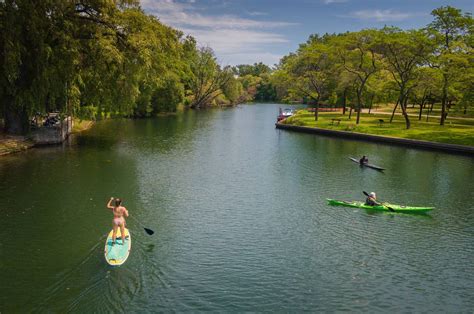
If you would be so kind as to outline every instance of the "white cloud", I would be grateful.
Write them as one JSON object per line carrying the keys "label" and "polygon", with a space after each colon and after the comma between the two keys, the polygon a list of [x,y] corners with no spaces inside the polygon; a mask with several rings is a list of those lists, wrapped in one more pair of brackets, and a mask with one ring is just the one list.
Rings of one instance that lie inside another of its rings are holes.
{"label": "white cloud", "polygon": [[188,33],[199,39],[200,43],[206,46],[210,46],[217,54],[228,54],[232,52],[240,53],[249,52],[254,52],[262,50],[263,46],[270,44],[288,43],[288,41],[284,36],[274,33],[249,30],[226,29],[212,30],[181,29],[186,33]]}
{"label": "white cloud", "polygon": [[[141,0],[141,7],[148,13],[156,16],[164,23],[180,29],[185,33],[194,36],[200,45],[209,46],[215,51],[218,58],[227,63],[234,64],[238,64],[243,63],[243,60],[248,60],[244,63],[252,63],[260,61],[271,64],[278,62],[279,56],[269,53],[264,52],[269,45],[285,43],[289,41],[282,35],[273,31],[276,28],[280,28],[298,25],[294,23],[275,21],[264,21],[227,14],[215,16],[204,15],[199,13],[197,8],[193,5],[195,1],[191,0],[186,2],[176,2],[173,0]],[[260,12],[248,12],[249,15],[256,16],[266,15]],[[261,57],[265,59],[257,59]]]}
{"label": "white cloud", "polygon": [[224,54],[219,57],[219,62],[224,65],[252,64],[258,62],[262,62],[267,65],[271,66],[278,63],[282,57],[282,55],[265,52],[259,52],[251,53],[245,52],[247,53],[234,53]]}
{"label": "white cloud", "polygon": [[249,15],[254,16],[264,16],[269,14],[265,12],[254,11],[250,11],[252,12],[247,12]]}
{"label": "white cloud", "polygon": [[280,22],[274,22],[260,21],[232,16],[233,15],[209,16],[205,16],[198,14],[190,14],[183,12],[179,12],[175,14],[160,17],[160,20],[167,24],[174,25],[178,27],[191,26],[199,28],[209,28],[218,29],[224,27],[240,29],[263,28],[268,28],[283,27],[293,25],[292,23]]}
{"label": "white cloud", "polygon": [[355,18],[365,20],[373,20],[378,22],[401,21],[415,16],[418,14],[405,12],[400,12],[389,9],[385,10],[375,10],[362,10],[353,12],[348,16]]}

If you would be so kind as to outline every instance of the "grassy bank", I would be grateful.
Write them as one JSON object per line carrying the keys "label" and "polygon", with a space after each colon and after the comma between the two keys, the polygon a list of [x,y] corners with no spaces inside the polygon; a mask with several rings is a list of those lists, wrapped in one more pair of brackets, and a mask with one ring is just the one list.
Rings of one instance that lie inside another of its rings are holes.
{"label": "grassy bank", "polygon": [[82,120],[75,118],[74,119],[73,127],[72,129],[72,133],[78,133],[89,129],[94,125],[94,121],[88,120]]}
{"label": "grassy bank", "polygon": [[0,156],[7,155],[13,153],[19,152],[30,148],[34,146],[34,143],[26,138],[27,137],[19,136],[12,136],[1,134],[0,135]]}
{"label": "grassy bank", "polygon": [[[410,129],[406,131],[405,121],[403,117],[399,115],[395,116],[394,121],[389,123],[390,116],[379,114],[361,114],[360,124],[356,125],[356,117],[354,113],[349,121],[348,114],[344,115],[340,113],[320,113],[318,122],[314,120],[314,114],[305,110],[300,110],[293,116],[283,121],[283,123],[288,124],[302,126],[354,132],[368,134],[429,141],[436,142],[454,144],[474,146],[474,119],[451,119],[447,121],[445,126],[440,126],[437,121],[427,122],[411,119],[412,124]],[[340,123],[336,122],[331,119],[340,119]],[[379,124],[379,118],[385,121]]]}

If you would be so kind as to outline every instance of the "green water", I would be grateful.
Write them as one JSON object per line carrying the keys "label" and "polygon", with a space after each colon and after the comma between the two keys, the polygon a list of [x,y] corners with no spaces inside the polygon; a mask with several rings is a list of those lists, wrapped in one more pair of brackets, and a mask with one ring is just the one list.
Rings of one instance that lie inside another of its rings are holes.
{"label": "green water", "polygon": [[[299,312],[303,311],[400,312],[471,312],[474,306],[474,159],[469,157],[281,131],[273,128],[279,105],[267,104],[242,106],[234,109],[190,112],[180,115],[147,120],[106,121],[98,124],[90,131],[74,138],[66,146],[37,149],[0,159],[0,312],[66,312],[251,311]],[[103,254],[106,235],[111,228],[112,216],[105,206],[110,196],[121,197],[132,215],[156,233],[148,236],[141,226],[129,219],[128,223],[132,236],[132,253],[122,267],[112,268],[106,264]],[[325,199],[363,200],[362,190],[377,192],[379,199],[397,204],[432,206],[437,208],[427,216],[372,212],[359,209],[327,206]],[[359,167],[347,157],[367,154],[371,163],[387,168],[385,173]]]}

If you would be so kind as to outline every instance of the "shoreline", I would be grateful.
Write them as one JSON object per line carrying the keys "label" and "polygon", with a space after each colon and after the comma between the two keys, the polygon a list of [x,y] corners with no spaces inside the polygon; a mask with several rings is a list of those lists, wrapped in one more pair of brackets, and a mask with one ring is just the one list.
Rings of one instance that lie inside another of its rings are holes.
{"label": "shoreline", "polygon": [[[21,152],[37,147],[41,147],[45,145],[35,143],[29,136],[18,136],[12,135],[0,134],[0,158],[9,155]],[[90,120],[74,121],[74,125],[72,130],[68,137],[72,134],[76,134],[90,129],[95,125],[95,121]],[[58,145],[64,142],[56,144],[49,144],[52,145]]]}
{"label": "shoreline", "polygon": [[312,127],[299,126],[277,123],[275,125],[277,129],[293,131],[301,133],[314,134],[332,137],[336,137],[351,140],[381,143],[427,150],[433,150],[465,155],[474,156],[474,147],[463,145],[442,143],[427,141],[401,138],[376,135],[344,131],[334,130]]}

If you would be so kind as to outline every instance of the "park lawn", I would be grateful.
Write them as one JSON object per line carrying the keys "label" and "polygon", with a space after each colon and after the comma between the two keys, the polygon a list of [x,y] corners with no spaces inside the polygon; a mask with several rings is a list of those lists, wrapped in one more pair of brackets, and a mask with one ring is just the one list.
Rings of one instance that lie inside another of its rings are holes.
{"label": "park lawn", "polygon": [[[319,113],[319,121],[314,121],[314,114],[305,110],[300,110],[293,116],[283,121],[282,123],[292,125],[321,128],[335,130],[402,138],[413,139],[444,143],[474,146],[474,119],[470,120],[464,119],[452,119],[447,121],[445,126],[440,126],[438,121],[426,122],[411,118],[411,129],[407,130],[403,116],[397,115],[392,123],[389,123],[390,116],[374,114],[361,114],[360,124],[356,126],[356,114],[353,113],[352,118],[348,120],[348,112],[345,116],[340,113]],[[332,119],[341,119],[339,125],[333,124]],[[383,119],[384,123],[380,124],[378,119]]]}
{"label": "park lawn", "polygon": [[[454,106],[449,112],[448,116],[448,120],[451,118],[474,118],[474,111],[471,109],[464,114],[464,109],[459,107]],[[395,104],[390,104],[388,105],[374,105],[374,108],[372,110],[373,113],[381,112],[388,113],[392,113]],[[429,116],[429,120],[434,120],[439,119],[441,112],[441,104],[435,104],[433,110]],[[407,108],[407,114],[419,116],[419,106],[417,105],[414,107],[410,105]],[[426,116],[427,109],[425,107],[422,112],[422,119],[425,120]],[[401,108],[397,108],[397,113],[401,114]]]}

